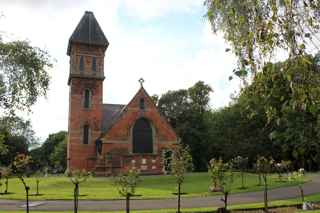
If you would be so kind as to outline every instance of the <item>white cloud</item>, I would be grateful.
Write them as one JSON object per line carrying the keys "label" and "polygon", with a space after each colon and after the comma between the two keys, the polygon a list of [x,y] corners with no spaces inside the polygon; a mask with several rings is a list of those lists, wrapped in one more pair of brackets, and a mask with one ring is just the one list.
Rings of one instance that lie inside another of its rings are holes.
{"label": "white cloud", "polygon": [[190,12],[194,10],[195,8],[199,8],[199,5],[203,6],[203,4],[202,0],[123,0],[124,6],[126,9],[126,13],[130,16],[134,16],[144,20],[148,20],[154,18],[166,15],[170,13],[179,12]]}
{"label": "white cloud", "polygon": [[106,54],[107,60],[105,71],[107,77],[105,83],[104,95],[106,102],[127,103],[137,90],[139,86],[137,81],[141,76],[146,80],[145,87],[150,94],[162,94],[169,90],[175,90],[192,86],[198,81],[201,80],[211,85],[214,90],[212,97],[212,106],[216,108],[226,105],[230,100],[230,94],[239,89],[239,80],[235,79],[229,82],[228,77],[232,74],[236,61],[233,55],[225,52],[225,48],[228,47],[221,35],[213,35],[208,24],[204,23],[202,35],[198,38],[194,39],[199,42],[200,48],[191,54],[183,54],[189,51],[190,45],[187,41],[181,41],[181,38],[177,38],[172,41],[154,40],[147,35],[143,35],[143,31],[124,36],[119,36],[114,42]]}

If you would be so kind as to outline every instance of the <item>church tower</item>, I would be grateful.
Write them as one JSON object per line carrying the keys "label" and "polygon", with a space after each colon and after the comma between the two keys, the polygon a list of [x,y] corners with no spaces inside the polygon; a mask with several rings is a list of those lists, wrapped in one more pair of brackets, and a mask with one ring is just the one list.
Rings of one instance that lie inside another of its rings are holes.
{"label": "church tower", "polygon": [[69,107],[68,130],[68,149],[67,147],[68,169],[80,169],[93,170],[95,165],[95,155],[96,157],[95,140],[101,135],[103,89],[104,73],[104,60],[105,52],[109,44],[94,15],[92,12],[86,11],[70,38],[67,51],[68,56],[70,56],[70,70],[68,82],[69,88]]}

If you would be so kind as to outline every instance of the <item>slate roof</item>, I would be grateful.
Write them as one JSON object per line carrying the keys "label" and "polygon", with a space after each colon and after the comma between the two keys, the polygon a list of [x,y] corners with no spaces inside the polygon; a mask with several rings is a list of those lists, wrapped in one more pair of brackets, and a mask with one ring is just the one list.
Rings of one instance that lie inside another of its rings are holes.
{"label": "slate roof", "polygon": [[96,45],[103,46],[107,48],[109,44],[109,43],[98,23],[92,11],[86,11],[77,26],[70,38],[69,40],[67,54],[70,55],[71,49],[71,44],[74,43],[80,43],[92,45]]}
{"label": "slate roof", "polygon": [[122,112],[126,105],[118,104],[103,104],[102,119],[102,132],[106,132],[119,118],[120,117]]}

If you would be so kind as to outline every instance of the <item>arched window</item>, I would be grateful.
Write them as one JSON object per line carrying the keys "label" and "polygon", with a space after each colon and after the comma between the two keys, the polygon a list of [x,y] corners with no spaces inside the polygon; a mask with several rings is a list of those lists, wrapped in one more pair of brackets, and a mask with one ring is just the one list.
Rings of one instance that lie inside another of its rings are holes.
{"label": "arched window", "polygon": [[91,91],[89,89],[85,89],[84,94],[84,108],[90,108],[91,102]]}
{"label": "arched window", "polygon": [[133,129],[133,153],[153,153],[153,143],[152,128],[149,121],[148,120],[144,118],[139,118],[135,123]]}
{"label": "arched window", "polygon": [[79,66],[79,70],[82,71],[84,71],[84,60],[83,56],[80,56]]}
{"label": "arched window", "polygon": [[96,71],[96,57],[92,57],[92,71]]}
{"label": "arched window", "polygon": [[85,124],[83,127],[83,144],[88,144],[89,142],[89,136],[90,128],[88,124]]}
{"label": "arched window", "polygon": [[140,101],[139,106],[140,104],[140,109],[143,110],[145,109],[145,102],[143,98],[141,98]]}

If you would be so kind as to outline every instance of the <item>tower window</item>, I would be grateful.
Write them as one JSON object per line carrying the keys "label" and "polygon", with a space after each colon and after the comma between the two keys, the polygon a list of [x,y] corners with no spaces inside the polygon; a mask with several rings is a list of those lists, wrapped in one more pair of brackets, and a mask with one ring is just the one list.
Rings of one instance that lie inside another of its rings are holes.
{"label": "tower window", "polygon": [[89,89],[85,89],[84,94],[84,108],[90,108],[91,102],[91,91]]}
{"label": "tower window", "polygon": [[92,71],[96,71],[96,57],[92,57]]}
{"label": "tower window", "polygon": [[141,98],[140,101],[139,106],[141,110],[144,110],[145,108],[145,102],[143,98]]}
{"label": "tower window", "polygon": [[82,71],[84,71],[84,60],[83,56],[80,56],[79,66],[79,70]]}
{"label": "tower window", "polygon": [[90,129],[88,124],[87,124],[83,126],[83,144],[88,144],[89,142],[89,131]]}

